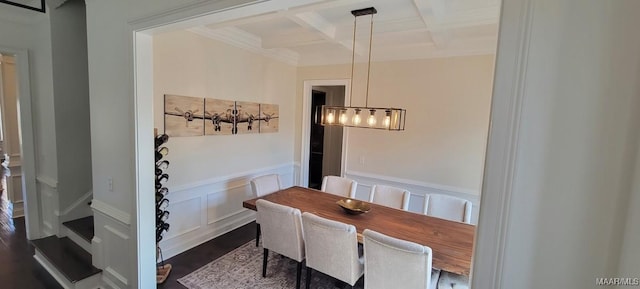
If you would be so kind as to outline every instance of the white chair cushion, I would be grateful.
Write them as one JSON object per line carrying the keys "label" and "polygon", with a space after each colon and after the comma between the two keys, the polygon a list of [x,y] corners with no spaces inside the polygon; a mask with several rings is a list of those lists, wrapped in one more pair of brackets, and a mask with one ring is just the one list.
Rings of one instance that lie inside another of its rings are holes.
{"label": "white chair cushion", "polygon": [[305,257],[305,246],[303,238],[301,214],[300,210],[261,199],[256,201],[257,213],[261,220],[262,242],[263,247],[270,250],[290,258],[296,261],[301,262]]}
{"label": "white chair cushion", "polygon": [[[277,191],[281,189],[281,184],[280,180],[279,175],[275,174],[268,174],[270,175],[265,175],[254,178],[250,182],[253,194],[257,197],[260,197]],[[256,217],[256,223],[259,224],[261,223],[258,214]]]}
{"label": "white chair cushion", "polygon": [[390,186],[382,185],[375,185],[371,188],[369,200],[370,202],[390,207],[404,210],[408,210],[410,195],[409,191],[404,189]]}
{"label": "white chair cushion", "polygon": [[356,228],[352,225],[330,220],[305,212],[302,215],[304,237],[306,241],[306,262],[307,266],[335,278],[352,285],[361,277],[364,271],[363,259],[359,257]]}
{"label": "white chair cushion", "polygon": [[357,182],[353,180],[346,178],[335,176],[325,176],[322,183],[321,187],[321,191],[345,197],[355,198],[355,195],[357,186]]}
{"label": "white chair cushion", "polygon": [[428,199],[425,200],[425,209],[424,213],[427,215],[444,219],[460,222],[470,223],[472,205],[470,201],[455,197],[439,194],[430,194]]}
{"label": "white chair cushion", "polygon": [[415,243],[395,238],[368,229],[363,232],[364,240],[365,272],[365,289],[384,289],[388,288],[401,289],[418,289],[435,288],[439,276],[440,270],[432,270],[432,250],[428,247]]}

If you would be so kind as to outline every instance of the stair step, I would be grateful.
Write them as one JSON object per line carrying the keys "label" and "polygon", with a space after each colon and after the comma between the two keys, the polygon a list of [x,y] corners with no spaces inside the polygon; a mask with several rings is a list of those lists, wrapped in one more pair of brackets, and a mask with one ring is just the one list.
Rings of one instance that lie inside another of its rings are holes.
{"label": "stair step", "polygon": [[62,223],[62,224],[71,230],[90,243],[94,235],[94,219],[93,215],[88,217],[82,218]]}
{"label": "stair step", "polygon": [[101,272],[102,270],[95,268],[92,264],[92,256],[74,242],[67,237],[61,238],[53,236],[43,238],[31,241],[34,246],[47,260],[50,263],[72,283],[79,281]]}

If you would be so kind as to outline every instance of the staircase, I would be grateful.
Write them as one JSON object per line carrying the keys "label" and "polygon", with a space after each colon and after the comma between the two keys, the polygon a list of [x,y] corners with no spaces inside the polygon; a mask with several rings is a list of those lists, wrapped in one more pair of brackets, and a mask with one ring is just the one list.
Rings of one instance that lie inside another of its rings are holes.
{"label": "staircase", "polygon": [[31,241],[36,250],[34,257],[47,271],[49,271],[62,287],[72,289],[94,289],[99,287],[102,270],[96,268],[92,265],[91,242],[94,232],[93,216],[83,218],[63,223],[61,230],[66,231],[66,237],[59,238],[55,235]]}

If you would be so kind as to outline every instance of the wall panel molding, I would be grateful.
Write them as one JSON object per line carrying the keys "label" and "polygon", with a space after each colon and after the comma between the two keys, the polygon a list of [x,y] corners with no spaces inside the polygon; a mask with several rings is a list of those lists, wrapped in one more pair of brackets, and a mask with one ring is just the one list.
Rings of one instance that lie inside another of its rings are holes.
{"label": "wall panel molding", "polygon": [[418,213],[422,213],[424,205],[424,198],[426,194],[443,194],[465,199],[470,201],[473,205],[471,223],[476,224],[479,216],[480,198],[479,192],[475,192],[471,190],[442,185],[423,182],[380,175],[354,171],[347,171],[344,176],[357,181],[358,185],[356,194],[356,198],[363,200],[368,200],[370,190],[373,185],[377,184],[393,186],[407,189],[411,194],[409,210]]}
{"label": "wall panel molding", "polygon": [[[190,184],[168,187],[170,192],[166,197],[171,201],[168,210],[170,214],[168,222],[171,226],[169,232],[165,233],[164,238],[160,243],[163,253],[163,257],[167,259],[214,238],[255,220],[255,215],[253,211],[242,208],[242,201],[253,198],[249,180],[257,176],[274,173],[280,175],[283,187],[294,186],[296,166],[293,162],[250,170],[244,173],[232,174],[196,182]],[[186,207],[178,211],[173,209],[184,205]],[[174,235],[172,230],[177,230]],[[195,203],[196,198],[199,203]]]}

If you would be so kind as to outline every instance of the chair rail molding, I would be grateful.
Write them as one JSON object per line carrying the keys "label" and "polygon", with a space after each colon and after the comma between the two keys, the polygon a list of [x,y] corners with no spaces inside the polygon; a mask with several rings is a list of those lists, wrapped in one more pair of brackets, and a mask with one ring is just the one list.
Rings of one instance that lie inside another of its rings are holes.
{"label": "chair rail molding", "polygon": [[91,207],[94,211],[99,213],[121,223],[122,224],[128,226],[131,224],[131,219],[129,214],[114,207],[100,200],[93,199]]}
{"label": "chair rail molding", "polygon": [[516,156],[519,136],[521,113],[524,96],[525,81],[534,10],[532,0],[503,0],[502,5],[498,46],[496,60],[489,132],[487,147],[481,202],[483,206],[480,212],[474,252],[474,264],[472,274],[472,288],[486,288],[503,289],[504,256],[509,228],[510,211],[513,180],[517,161]]}

